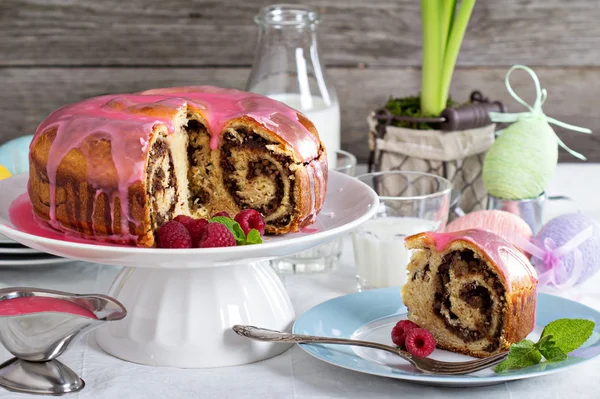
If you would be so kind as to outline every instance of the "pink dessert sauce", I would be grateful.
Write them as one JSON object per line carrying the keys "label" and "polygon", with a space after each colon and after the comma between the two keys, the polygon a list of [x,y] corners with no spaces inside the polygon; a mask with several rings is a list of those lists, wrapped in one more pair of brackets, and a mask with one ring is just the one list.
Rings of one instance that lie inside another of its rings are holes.
{"label": "pink dessert sauce", "polygon": [[51,297],[31,296],[26,297],[19,297],[8,299],[0,300],[0,316],[11,316],[45,312],[55,312],[66,313],[96,319],[94,313],[70,301]]}
{"label": "pink dessert sauce", "polygon": [[76,233],[70,233],[65,231],[60,231],[56,230],[43,221],[37,219],[34,215],[33,208],[27,193],[23,193],[12,202],[9,208],[9,217],[11,222],[17,230],[36,236],[47,238],[84,244],[119,246],[128,246],[124,244],[120,244],[96,241],[78,236]]}
{"label": "pink dessert sauce", "polygon": [[[218,148],[221,135],[229,122],[241,117],[248,117],[265,126],[296,152],[302,162],[309,162],[319,156],[320,142],[300,121],[298,112],[282,103],[261,95],[230,89],[226,89],[209,86],[190,86],[149,90],[135,94],[121,94],[100,96],[65,106],[54,112],[38,126],[32,143],[32,147],[39,136],[49,129],[56,129],[56,135],[48,154],[47,173],[50,189],[49,224],[57,230],[63,230],[56,218],[56,180],[59,164],[71,150],[78,149],[87,158],[92,147],[85,143],[91,139],[96,140],[106,139],[110,141],[114,165],[118,173],[118,189],[104,186],[104,170],[95,170],[91,164],[87,172],[87,182],[97,189],[97,196],[106,192],[112,205],[118,197],[121,208],[121,230],[124,235],[129,235],[129,222],[137,223],[130,216],[127,197],[129,187],[134,183],[143,180],[145,160],[151,135],[155,126],[164,125],[170,134],[175,133],[174,118],[177,113],[189,109],[201,112],[207,124],[207,129],[211,137],[210,146],[213,150]],[[327,169],[326,164],[309,172],[311,189],[317,184],[323,193],[326,188],[325,181]],[[316,213],[314,203],[312,213]]]}

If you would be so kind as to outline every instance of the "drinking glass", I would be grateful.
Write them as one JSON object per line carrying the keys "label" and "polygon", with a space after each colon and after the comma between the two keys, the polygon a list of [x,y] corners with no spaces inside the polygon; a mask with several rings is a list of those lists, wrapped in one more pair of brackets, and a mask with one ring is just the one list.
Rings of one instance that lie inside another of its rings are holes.
{"label": "drinking glass", "polygon": [[[339,238],[326,244],[289,256],[272,260],[271,265],[276,271],[283,274],[298,273],[317,273],[331,270],[337,265],[342,252],[343,238]],[[357,160],[353,154],[340,150],[334,153],[336,160],[335,167],[329,169],[331,169],[354,177]]]}
{"label": "drinking glass", "polygon": [[250,75],[246,85],[246,90],[267,96],[282,102],[304,114],[315,126],[329,154],[328,160],[331,165],[335,164],[335,151],[340,150],[340,110],[335,90],[328,77],[320,54],[317,33],[321,18],[315,7],[293,4],[277,4],[264,7],[255,18],[259,31],[258,42],[255,53],[255,57]]}
{"label": "drinking glass", "polygon": [[410,251],[405,248],[404,237],[426,231],[442,231],[447,224],[452,186],[451,182],[439,176],[421,172],[399,171],[388,171],[361,175],[357,178],[375,190],[380,200],[380,205],[374,217],[352,232],[352,237],[359,291],[369,289],[403,285],[406,281],[406,268],[410,260]]}

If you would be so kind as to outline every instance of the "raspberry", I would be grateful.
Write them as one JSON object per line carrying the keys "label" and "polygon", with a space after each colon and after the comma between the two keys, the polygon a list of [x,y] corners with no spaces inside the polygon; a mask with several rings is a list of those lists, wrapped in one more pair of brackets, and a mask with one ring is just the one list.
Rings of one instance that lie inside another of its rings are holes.
{"label": "raspberry", "polygon": [[162,248],[191,248],[192,244],[192,239],[188,231],[184,225],[174,220],[172,220],[165,223],[159,228],[157,236],[158,238],[158,246]]}
{"label": "raspberry", "polygon": [[182,224],[188,231],[191,237],[193,242],[195,242],[200,239],[205,228],[208,223],[207,219],[195,219],[191,217],[183,215],[179,215],[172,220],[174,220]]}
{"label": "raspberry", "polygon": [[184,215],[179,215],[172,219],[182,224],[187,228],[187,226],[190,222],[194,221],[194,218]]}
{"label": "raspberry", "polygon": [[263,218],[261,214],[257,211],[253,209],[246,209],[239,212],[235,217],[235,221],[239,223],[246,236],[251,229],[257,229],[261,236],[265,234],[265,223]]}
{"label": "raspberry", "polygon": [[219,212],[213,215],[213,217],[221,216],[224,217],[231,218],[228,212],[224,211],[220,211],[222,212]]}
{"label": "raspberry", "polygon": [[391,335],[393,343],[399,347],[404,348],[405,344],[406,333],[411,329],[418,328],[418,325],[408,320],[401,320],[396,324],[392,330]]}
{"label": "raspberry", "polygon": [[201,239],[204,232],[209,222],[205,219],[195,219],[190,222],[185,226],[190,234],[193,241],[194,242]]}
{"label": "raspberry", "polygon": [[228,230],[226,226],[220,223],[211,222],[206,225],[201,237],[194,245],[201,248],[217,247],[221,247],[236,246],[236,240],[232,233]]}
{"label": "raspberry", "polygon": [[414,328],[409,330],[406,334],[405,342],[408,352],[414,356],[421,357],[426,357],[430,355],[434,350],[436,346],[436,342],[432,334],[428,330],[421,328]]}
{"label": "raspberry", "polygon": [[400,326],[406,331],[413,328],[419,328],[419,325],[409,320],[401,320],[395,325],[399,325]]}
{"label": "raspberry", "polygon": [[405,332],[400,326],[397,325],[393,327],[391,334],[392,342],[396,345],[402,348],[404,348],[406,335]]}

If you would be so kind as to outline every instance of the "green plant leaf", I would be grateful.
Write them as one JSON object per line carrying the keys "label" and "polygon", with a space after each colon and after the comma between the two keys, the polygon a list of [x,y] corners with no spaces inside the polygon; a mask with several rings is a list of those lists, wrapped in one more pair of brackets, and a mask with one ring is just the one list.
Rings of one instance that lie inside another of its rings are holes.
{"label": "green plant leaf", "polygon": [[240,225],[233,219],[222,216],[217,216],[210,219],[209,222],[213,222],[220,223],[226,226],[231,233],[232,233],[236,240],[237,245],[244,245],[246,242],[246,236]]}
{"label": "green plant leaf", "polygon": [[556,347],[566,354],[578,348],[585,343],[592,333],[596,323],[583,319],[558,319],[548,324],[544,329],[540,338],[551,335]]}
{"label": "green plant leaf", "polygon": [[250,245],[253,244],[258,244],[262,243],[262,239],[258,230],[254,229],[251,229],[248,233],[246,240],[246,244]]}
{"label": "green plant leaf", "polygon": [[546,345],[547,342],[553,338],[553,336],[551,335],[547,335],[545,336],[541,336],[537,343],[535,345],[538,349],[543,346]]}
{"label": "green plant leaf", "polygon": [[542,360],[542,356],[535,343],[529,340],[524,340],[511,345],[509,354],[506,359],[495,367],[495,372],[501,372],[510,369],[516,369],[528,367],[537,364]]}
{"label": "green plant leaf", "polygon": [[568,358],[567,354],[558,347],[557,347],[555,342],[551,339],[552,335],[546,335],[540,339],[540,341],[536,345],[541,353],[547,361],[553,362],[556,361],[562,361]]}

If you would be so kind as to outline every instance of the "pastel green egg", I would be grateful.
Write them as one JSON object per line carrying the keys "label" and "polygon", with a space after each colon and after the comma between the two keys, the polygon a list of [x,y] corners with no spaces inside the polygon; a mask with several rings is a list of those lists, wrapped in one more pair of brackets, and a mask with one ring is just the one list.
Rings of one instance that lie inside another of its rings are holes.
{"label": "pastel green egg", "polygon": [[517,121],[505,129],[488,151],[483,166],[483,180],[488,192],[495,197],[514,200],[534,198],[540,195],[546,188],[554,174],[558,159],[558,147],[555,133],[550,125],[542,117],[535,119],[529,119]]}

